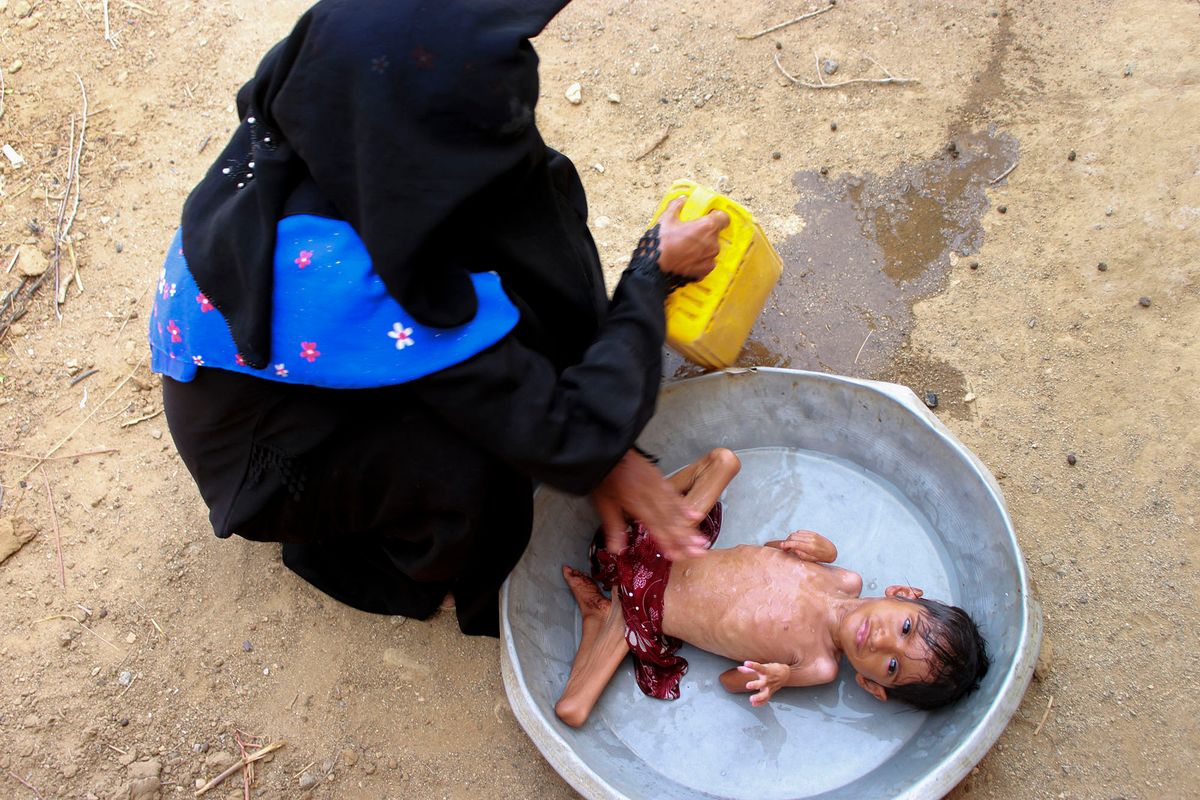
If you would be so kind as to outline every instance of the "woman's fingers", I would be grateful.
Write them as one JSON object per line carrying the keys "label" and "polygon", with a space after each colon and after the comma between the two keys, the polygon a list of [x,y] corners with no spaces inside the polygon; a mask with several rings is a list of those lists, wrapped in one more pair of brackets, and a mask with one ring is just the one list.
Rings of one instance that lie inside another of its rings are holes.
{"label": "woman's fingers", "polygon": [[712,269],[720,244],[718,234],[731,220],[725,211],[715,210],[698,219],[684,222],[679,219],[679,213],[686,198],[681,197],[671,201],[660,218],[660,248],[659,265],[662,270],[694,279],[702,278]]}
{"label": "woman's fingers", "polygon": [[611,541],[618,527],[623,530],[625,518],[638,519],[643,523],[664,555],[673,560],[704,554],[706,541],[695,527],[704,514],[689,507],[655,467],[641,456],[631,451],[613,469],[593,494],[593,501],[601,519],[607,541]]}

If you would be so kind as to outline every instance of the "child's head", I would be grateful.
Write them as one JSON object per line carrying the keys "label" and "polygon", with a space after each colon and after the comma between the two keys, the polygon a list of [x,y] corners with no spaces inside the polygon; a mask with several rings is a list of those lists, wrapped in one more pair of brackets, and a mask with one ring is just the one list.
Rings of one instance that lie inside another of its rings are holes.
{"label": "child's head", "polygon": [[843,640],[846,656],[857,671],[856,680],[860,686],[882,701],[894,697],[923,709],[933,709],[956,701],[977,687],[989,667],[986,644],[971,616],[959,608],[923,598],[921,590],[905,586],[890,586],[882,598],[866,598],[861,606],[845,618]]}

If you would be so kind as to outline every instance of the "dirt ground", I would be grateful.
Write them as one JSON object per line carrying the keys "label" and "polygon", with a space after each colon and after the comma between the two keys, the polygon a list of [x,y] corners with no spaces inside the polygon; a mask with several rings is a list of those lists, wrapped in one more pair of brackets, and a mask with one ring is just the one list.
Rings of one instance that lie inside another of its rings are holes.
{"label": "dirt ground", "polygon": [[[805,3],[577,0],[541,36],[543,135],[580,165],[610,286],[658,199],[676,177],[718,185],[756,212],[787,259],[785,283],[804,296],[806,240],[821,233],[801,202],[821,166],[834,187],[954,158],[947,146],[993,128],[1017,167],[1002,181],[983,180],[976,232],[967,244],[929,251],[933,281],[885,326],[869,302],[843,311],[877,321],[896,349],[879,352],[853,328],[823,344],[797,313],[796,336],[856,359],[816,356],[816,367],[897,380],[941,396],[938,413],[1000,478],[1045,614],[1047,659],[1001,740],[950,796],[954,798],[1200,798],[1197,589],[1200,326],[1200,4],[1192,0],[1067,0],[879,3],[843,0],[828,12],[751,41],[735,39],[813,9]],[[28,248],[0,283],[6,294],[67,229],[60,260],[64,303],[55,310],[53,281],[45,282],[0,340],[0,543],[26,531],[37,535],[0,567],[0,797],[183,797],[233,761],[239,737],[287,741],[258,771],[253,796],[340,798],[572,798],[514,721],[500,682],[496,641],[463,638],[446,614],[425,623],[360,614],[321,597],[280,566],[275,547],[216,540],[166,430],[143,335],[153,283],[185,197],[234,126],[234,91],[307,5],[303,0],[113,0],[105,5],[91,0],[0,0],[0,62],[4,86],[0,136],[26,163],[0,158],[0,271]],[[827,82],[883,75],[868,59],[918,83],[809,89],[786,81],[773,59],[814,82],[816,57],[840,63]],[[84,110],[81,85],[88,99],[76,213],[70,177]],[[243,797],[236,779],[210,796]],[[564,97],[573,82],[583,86],[578,106]]]}

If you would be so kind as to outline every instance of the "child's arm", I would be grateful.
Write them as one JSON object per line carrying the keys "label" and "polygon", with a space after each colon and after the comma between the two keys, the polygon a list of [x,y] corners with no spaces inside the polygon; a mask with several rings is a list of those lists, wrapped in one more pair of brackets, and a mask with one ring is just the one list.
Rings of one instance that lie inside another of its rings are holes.
{"label": "child's arm", "polygon": [[831,563],[835,561],[837,556],[837,550],[833,543],[823,536],[815,532],[806,530],[799,530],[790,534],[786,540],[775,540],[766,542],[764,546],[776,548],[792,554],[804,560],[822,563]]}
{"label": "child's arm", "polygon": [[721,674],[720,678],[723,688],[732,693],[756,692],[750,699],[751,705],[758,706],[765,704],[777,690],[786,686],[794,687],[819,685],[831,682],[837,676],[837,662],[830,660],[823,660],[803,665],[787,665],[780,663],[761,663],[748,661]]}
{"label": "child's arm", "polygon": [[717,501],[724,490],[740,470],[740,459],[730,450],[723,448],[716,448],[703,456],[695,462],[683,468],[668,478],[669,483],[684,496],[688,505],[703,514],[708,512]]}

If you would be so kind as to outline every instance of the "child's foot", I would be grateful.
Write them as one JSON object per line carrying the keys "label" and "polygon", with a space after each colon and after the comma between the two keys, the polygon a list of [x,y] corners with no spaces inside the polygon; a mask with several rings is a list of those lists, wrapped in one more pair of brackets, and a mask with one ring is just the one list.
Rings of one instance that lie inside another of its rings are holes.
{"label": "child's foot", "polygon": [[586,627],[592,619],[601,623],[608,614],[611,604],[611,600],[603,596],[597,585],[588,574],[568,566],[563,566],[563,575],[580,609]]}

